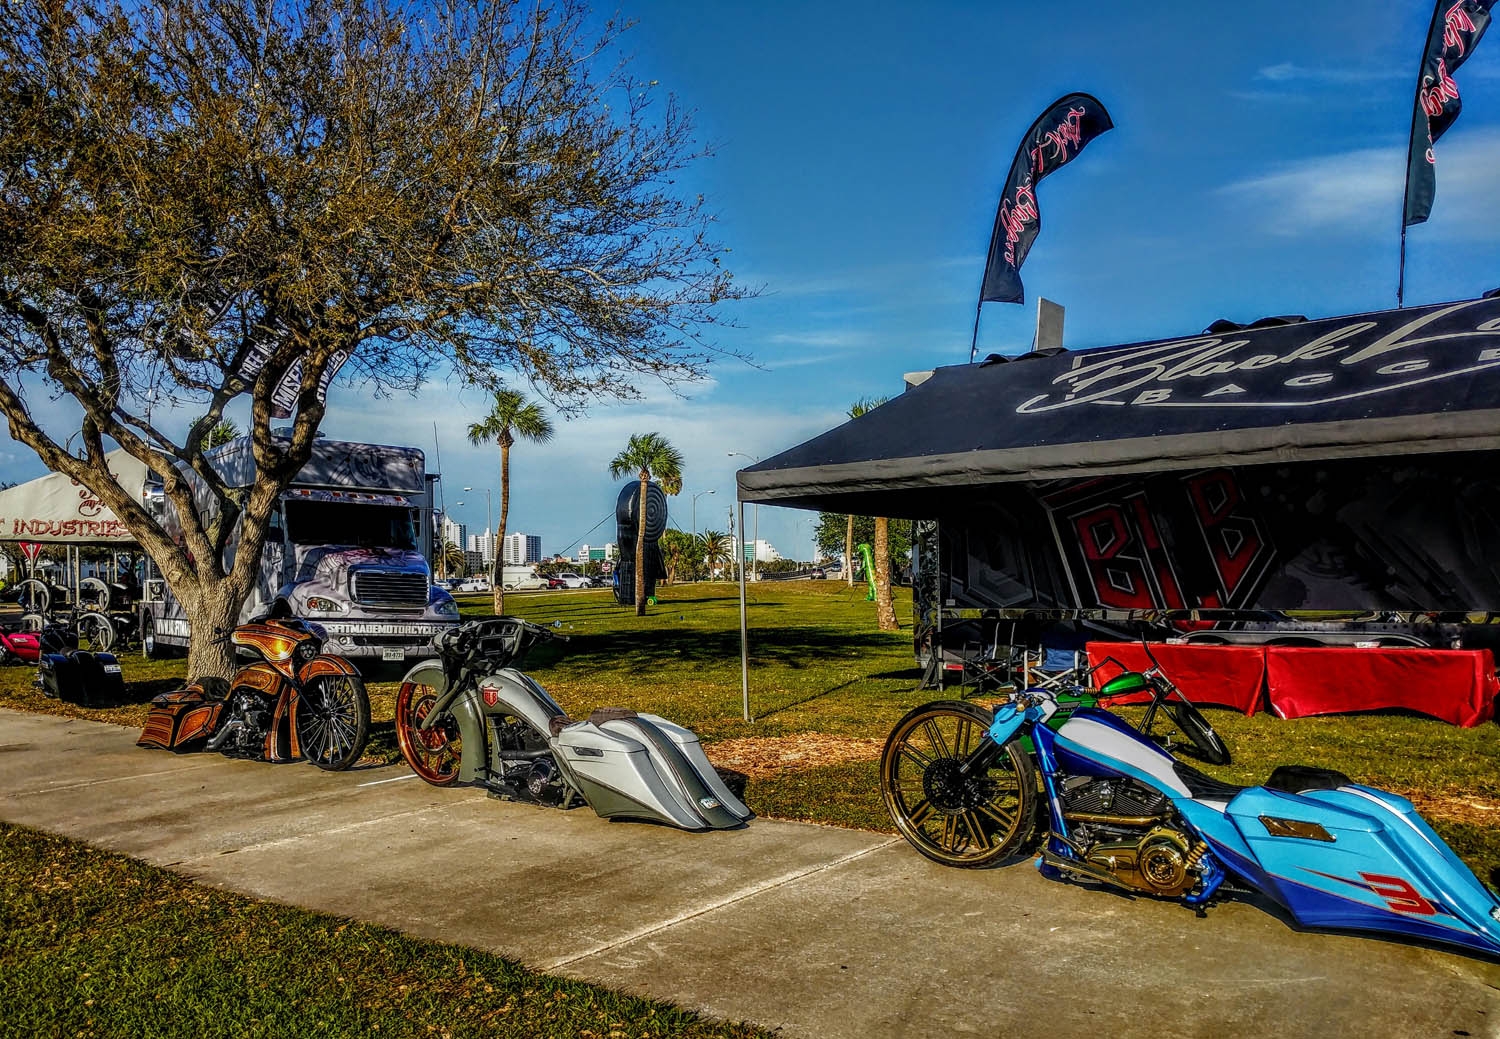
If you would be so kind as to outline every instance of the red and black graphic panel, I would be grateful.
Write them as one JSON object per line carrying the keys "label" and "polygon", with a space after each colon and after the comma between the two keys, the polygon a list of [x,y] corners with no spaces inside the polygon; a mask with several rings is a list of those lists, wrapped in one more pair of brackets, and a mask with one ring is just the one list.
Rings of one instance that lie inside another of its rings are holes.
{"label": "red and black graphic panel", "polygon": [[1218,589],[1201,591],[1199,606],[1206,608],[1233,608],[1247,604],[1259,577],[1263,575],[1271,554],[1260,525],[1248,512],[1236,476],[1226,469],[1191,475],[1185,480],[1199,532],[1216,576]]}

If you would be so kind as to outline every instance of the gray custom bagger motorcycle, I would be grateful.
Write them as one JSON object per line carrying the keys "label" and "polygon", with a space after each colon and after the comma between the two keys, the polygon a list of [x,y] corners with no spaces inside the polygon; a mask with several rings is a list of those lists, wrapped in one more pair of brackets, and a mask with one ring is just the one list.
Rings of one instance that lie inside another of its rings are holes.
{"label": "gray custom bagger motorcycle", "polygon": [[512,616],[467,623],[437,636],[440,659],[419,664],[405,675],[395,705],[397,740],[408,765],[432,785],[477,784],[503,799],[564,808],[587,802],[599,816],[651,820],[693,831],[740,827],[753,814],[731,793],[705,756],[695,734],[663,718],[622,708],[602,708],[585,720],[570,719],[541,686],[517,668],[527,652],[541,641],[567,637]]}

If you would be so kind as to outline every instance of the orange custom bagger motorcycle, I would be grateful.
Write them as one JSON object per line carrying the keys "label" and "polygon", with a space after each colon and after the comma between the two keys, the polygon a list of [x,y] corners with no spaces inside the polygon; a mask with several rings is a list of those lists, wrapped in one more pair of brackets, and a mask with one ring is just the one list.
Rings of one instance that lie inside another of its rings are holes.
{"label": "orange custom bagger motorcycle", "polygon": [[367,693],[356,669],[346,658],[321,652],[327,635],[321,625],[295,618],[259,618],[225,635],[241,652],[257,659],[240,667],[230,681],[208,677],[154,698],[138,745],[175,751],[216,750],[228,756],[280,762],[306,758],[324,770],[345,770],[360,758],[367,740],[370,712]]}

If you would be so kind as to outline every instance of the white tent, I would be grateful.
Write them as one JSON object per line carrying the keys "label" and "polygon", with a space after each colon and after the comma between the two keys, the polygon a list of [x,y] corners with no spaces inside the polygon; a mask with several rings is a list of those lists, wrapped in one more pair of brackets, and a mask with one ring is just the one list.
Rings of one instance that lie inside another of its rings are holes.
{"label": "white tent", "polygon": [[[134,544],[134,539],[121,521],[91,492],[62,473],[53,473],[0,492],[0,541],[18,541],[48,544]],[[144,501],[147,467],[122,449],[107,453],[105,460],[112,475],[137,501]]]}

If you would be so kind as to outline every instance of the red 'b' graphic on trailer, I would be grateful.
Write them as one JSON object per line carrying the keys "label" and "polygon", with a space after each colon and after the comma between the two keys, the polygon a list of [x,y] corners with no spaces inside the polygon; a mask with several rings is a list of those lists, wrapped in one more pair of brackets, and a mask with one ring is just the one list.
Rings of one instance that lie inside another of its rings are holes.
{"label": "red 'b' graphic on trailer", "polygon": [[1257,522],[1239,511],[1242,496],[1233,475],[1226,469],[1193,476],[1186,481],[1210,558],[1219,578],[1223,605],[1232,606],[1238,604],[1254,576],[1255,563],[1261,558],[1265,544]]}

